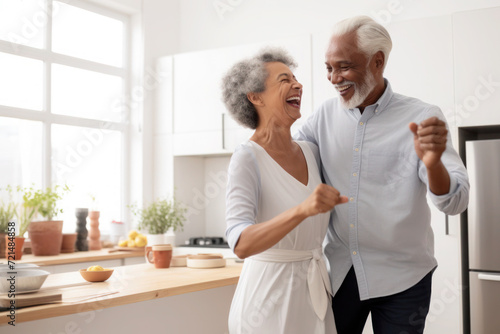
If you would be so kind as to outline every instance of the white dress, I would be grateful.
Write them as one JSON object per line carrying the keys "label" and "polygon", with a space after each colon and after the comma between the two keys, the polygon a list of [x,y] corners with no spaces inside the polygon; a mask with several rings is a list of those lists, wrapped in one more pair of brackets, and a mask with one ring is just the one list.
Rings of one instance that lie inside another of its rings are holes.
{"label": "white dress", "polygon": [[[266,261],[265,253],[278,254],[282,253],[305,254],[312,250],[318,250],[322,261],[321,247],[328,227],[329,212],[311,217],[301,223],[268,251],[246,259],[242,271],[232,303],[228,321],[230,334],[247,334],[252,333],[267,334],[305,334],[336,333],[330,296],[326,290],[326,284],[330,288],[325,266],[326,280],[318,293],[324,298],[323,311],[318,313],[312,300],[316,296],[310,287],[311,264],[314,259],[281,262],[277,261]],[[242,230],[252,224],[268,220],[304,201],[321,182],[317,146],[307,142],[297,142],[300,146],[307,162],[308,172],[308,182],[307,187],[288,173],[257,143],[248,140],[237,150],[230,161],[226,205],[227,237],[229,244],[233,249]]]}

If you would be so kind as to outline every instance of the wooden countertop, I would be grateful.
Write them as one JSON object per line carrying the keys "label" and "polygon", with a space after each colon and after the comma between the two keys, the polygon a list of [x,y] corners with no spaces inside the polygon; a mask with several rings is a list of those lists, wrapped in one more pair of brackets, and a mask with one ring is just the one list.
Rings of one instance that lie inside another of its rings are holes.
{"label": "wooden countertop", "polygon": [[106,260],[120,259],[134,257],[144,257],[144,251],[119,251],[111,253],[107,252],[111,249],[103,249],[96,251],[91,251],[68,253],[63,253],[53,256],[35,256],[31,254],[23,255],[21,260],[14,262],[17,263],[32,263],[41,266],[56,265],[86,262],[94,262]]}
{"label": "wooden countertop", "polygon": [[[236,263],[232,260],[227,260],[227,266],[223,268],[207,269],[195,269],[184,267],[173,267],[166,269],[155,269],[153,265],[147,264],[130,265],[114,268],[114,274],[105,282],[62,289],[57,290],[62,293],[62,299],[63,303],[34,306],[16,310],[16,323],[37,320],[106,308],[198,291],[232,285],[237,283],[242,269],[242,263]],[[53,274],[49,275],[42,288],[81,282],[85,282],[78,271],[69,273]],[[5,325],[10,319],[6,316],[8,311],[0,312],[0,325]],[[118,293],[92,299],[82,300],[92,295],[113,292]]]}

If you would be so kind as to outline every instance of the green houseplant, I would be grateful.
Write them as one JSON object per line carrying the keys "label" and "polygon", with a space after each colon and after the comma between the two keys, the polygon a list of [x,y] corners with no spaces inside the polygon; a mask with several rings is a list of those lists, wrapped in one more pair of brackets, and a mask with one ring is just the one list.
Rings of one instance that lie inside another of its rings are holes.
{"label": "green houseplant", "polygon": [[36,219],[31,221],[28,226],[28,233],[31,241],[32,251],[35,256],[44,255],[57,255],[60,253],[62,241],[62,220],[52,220],[59,214],[63,212],[58,206],[63,195],[70,190],[67,186],[56,185],[52,187],[48,187],[44,190],[40,189],[35,190],[33,187],[24,189],[23,198],[23,204],[25,208],[29,208],[35,210],[34,217]]}
{"label": "green houseplant", "polygon": [[160,243],[164,243],[164,234],[171,229],[174,232],[178,230],[182,230],[185,219],[184,215],[187,210],[180,202],[173,198],[172,200],[164,199],[157,199],[144,208],[139,210],[136,205],[131,206],[131,211],[139,220],[137,228],[150,234],[148,237],[148,244],[150,245]]}

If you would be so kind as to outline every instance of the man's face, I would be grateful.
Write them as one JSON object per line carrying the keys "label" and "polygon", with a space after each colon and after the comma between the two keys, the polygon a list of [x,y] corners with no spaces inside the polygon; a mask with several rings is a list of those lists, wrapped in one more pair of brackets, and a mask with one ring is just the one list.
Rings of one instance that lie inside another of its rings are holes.
{"label": "man's face", "polygon": [[360,106],[365,107],[368,103],[369,98],[375,87],[376,83],[374,76],[370,68],[370,59],[360,51],[357,45],[355,32],[346,35],[332,37],[325,56],[325,62],[327,70],[327,78],[334,86],[339,93],[341,102],[344,108],[350,109],[355,108]]}

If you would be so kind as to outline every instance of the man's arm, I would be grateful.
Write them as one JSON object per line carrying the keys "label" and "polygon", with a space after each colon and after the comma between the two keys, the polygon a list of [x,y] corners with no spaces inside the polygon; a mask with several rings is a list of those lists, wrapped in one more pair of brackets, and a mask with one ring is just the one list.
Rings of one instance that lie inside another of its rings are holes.
{"label": "man's arm", "polygon": [[446,150],[447,136],[448,132],[445,123],[436,117],[432,117],[423,121],[418,125],[412,122],[409,126],[414,135],[414,143],[416,152],[418,156],[426,166],[429,185],[429,189],[436,195],[443,195],[449,193],[450,189],[450,177],[448,172],[441,160],[442,154]]}
{"label": "man's arm", "polygon": [[454,215],[463,212],[467,207],[469,195],[469,185],[467,173],[462,161],[458,154],[452,146],[451,139],[446,128],[446,123],[439,118],[444,117],[438,108],[429,112],[436,116],[425,119],[418,125],[411,122],[409,126],[414,135],[414,142],[415,150],[423,166],[419,170],[419,174],[422,181],[428,184],[430,198],[439,210],[449,215]]}

